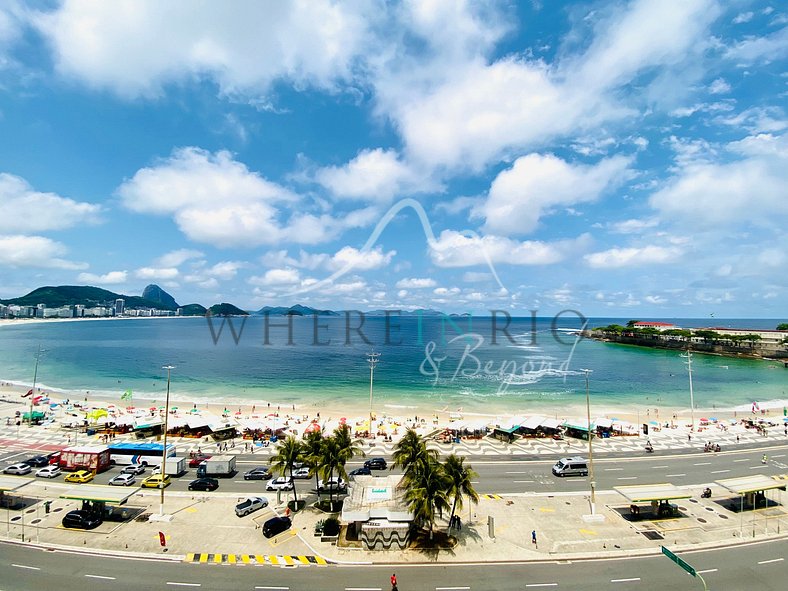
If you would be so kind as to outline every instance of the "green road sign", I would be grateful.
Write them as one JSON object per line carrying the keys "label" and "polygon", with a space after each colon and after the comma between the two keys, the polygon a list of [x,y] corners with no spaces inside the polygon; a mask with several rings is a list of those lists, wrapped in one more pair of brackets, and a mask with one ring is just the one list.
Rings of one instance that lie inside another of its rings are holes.
{"label": "green road sign", "polygon": [[665,555],[679,566],[688,573],[694,577],[698,576],[695,568],[690,565],[674,553],[665,547],[663,545],[661,548],[663,554]]}

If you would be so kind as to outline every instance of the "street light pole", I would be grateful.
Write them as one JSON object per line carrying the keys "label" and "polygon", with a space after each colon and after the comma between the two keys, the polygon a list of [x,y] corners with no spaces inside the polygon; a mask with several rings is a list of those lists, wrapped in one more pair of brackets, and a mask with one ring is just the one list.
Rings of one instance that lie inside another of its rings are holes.
{"label": "street light pole", "polygon": [[586,388],[587,424],[588,429],[587,433],[588,441],[590,489],[591,515],[595,515],[595,487],[592,445],[592,433],[591,424],[590,401],[589,374],[593,371],[589,369],[584,369]]}
{"label": "street light pole", "polygon": [[369,422],[370,436],[374,438],[372,413],[373,395],[373,386],[374,370],[379,360],[381,354],[373,352],[367,355],[367,359],[370,369],[370,399]]}
{"label": "street light pole", "polygon": [[691,432],[694,432],[695,421],[694,420],[694,397],[692,375],[692,361],[691,352],[688,348],[686,355],[682,355],[682,357],[686,357],[687,361],[686,363],[688,371],[689,380],[689,384],[691,411]]}
{"label": "street light pole", "polygon": [[166,365],[161,368],[167,370],[167,384],[165,408],[163,447],[161,468],[160,497],[160,515],[163,516],[164,512],[165,492],[164,479],[166,476],[167,440],[167,432],[169,409],[170,382],[171,370],[175,369],[175,367],[170,365]]}

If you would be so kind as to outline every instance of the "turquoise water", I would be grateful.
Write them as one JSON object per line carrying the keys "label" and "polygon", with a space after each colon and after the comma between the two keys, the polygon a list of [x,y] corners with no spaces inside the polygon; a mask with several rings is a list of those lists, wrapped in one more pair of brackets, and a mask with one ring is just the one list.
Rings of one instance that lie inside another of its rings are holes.
{"label": "turquoise water", "polygon": [[[375,404],[433,409],[448,407],[488,413],[550,411],[584,402],[585,380],[582,369],[591,369],[590,385],[595,407],[630,409],[653,406],[689,408],[688,379],[684,359],[674,352],[580,340],[570,331],[582,327],[579,318],[568,316],[552,325],[552,319],[513,319],[504,333],[505,319],[498,318],[494,344],[490,318],[399,318],[367,317],[360,334],[351,328],[359,323],[357,316],[350,319],[351,331],[344,317],[319,318],[317,329],[312,318],[293,317],[291,345],[288,340],[287,318],[272,318],[266,344],[264,318],[250,317],[236,340],[226,325],[217,341],[218,320],[212,333],[204,318],[149,319],[8,324],[0,328],[0,379],[28,384],[32,382],[37,346],[43,347],[37,382],[72,394],[87,391],[118,395],[130,388],[136,397],[154,399],[164,396],[166,372],[160,367],[173,364],[172,398],[188,401],[264,402],[315,406],[348,404],[362,409],[369,405],[369,370],[365,355],[374,349],[382,354],[375,372]],[[699,408],[727,408],[752,402],[788,398],[788,371],[779,363],[694,354],[693,359],[695,402]],[[777,321],[716,321],[749,328],[773,328]],[[593,319],[591,327],[622,319]],[[233,320],[236,333],[241,330],[241,320]],[[684,320],[684,326],[702,325]]]}

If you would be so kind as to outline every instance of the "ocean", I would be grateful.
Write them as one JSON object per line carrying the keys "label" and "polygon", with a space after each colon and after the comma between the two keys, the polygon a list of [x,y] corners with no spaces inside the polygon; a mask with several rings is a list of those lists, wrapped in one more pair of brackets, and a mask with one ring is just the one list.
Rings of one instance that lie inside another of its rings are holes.
{"label": "ocean", "polygon": [[[189,402],[223,401],[230,403],[368,408],[370,372],[367,356],[373,350],[381,355],[374,374],[374,403],[376,408],[458,409],[488,414],[551,413],[585,402],[585,369],[589,370],[589,388],[595,408],[626,411],[660,406],[680,410],[690,408],[686,359],[675,352],[597,342],[579,338],[576,332],[584,323],[573,313],[556,318],[498,318],[392,316],[342,317],[291,317],[270,317],[267,329],[264,317],[233,318],[223,325],[221,319],[178,318],[26,323],[22,321],[0,326],[0,380],[29,384],[33,381],[36,351],[41,347],[37,384],[54,392],[53,397],[78,397],[88,391],[116,397],[131,389],[135,399],[163,399],[167,382],[164,365],[172,365],[171,400]],[[696,408],[717,409],[786,398],[788,371],[780,363],[693,354],[693,377]],[[714,320],[713,325],[749,328],[775,328],[778,320]],[[589,320],[589,327],[627,322],[623,319],[599,318]],[[671,320],[682,326],[710,326],[709,320]]]}

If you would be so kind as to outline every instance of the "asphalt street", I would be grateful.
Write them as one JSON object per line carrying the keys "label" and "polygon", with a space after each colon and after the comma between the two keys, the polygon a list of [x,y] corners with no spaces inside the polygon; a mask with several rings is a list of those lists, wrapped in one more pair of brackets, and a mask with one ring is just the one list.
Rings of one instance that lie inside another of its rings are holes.
{"label": "asphalt street", "polygon": [[[110,591],[169,590],[188,588],[226,591],[388,591],[390,574],[396,573],[400,591],[480,591],[484,590],[519,591],[534,589],[585,590],[591,589],[683,591],[703,588],[700,580],[693,578],[664,556],[610,560],[568,561],[563,562],[454,565],[361,565],[291,568],[243,566],[196,565],[177,562],[145,561],[41,550],[0,543],[0,590],[5,591],[31,591],[45,589],[64,591],[83,591],[87,588]],[[682,553],[681,557],[699,571],[712,591],[755,589],[765,591],[783,591],[788,570],[784,557],[788,554],[788,541],[781,540],[731,548],[691,553]]]}

